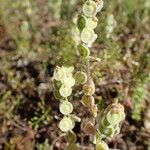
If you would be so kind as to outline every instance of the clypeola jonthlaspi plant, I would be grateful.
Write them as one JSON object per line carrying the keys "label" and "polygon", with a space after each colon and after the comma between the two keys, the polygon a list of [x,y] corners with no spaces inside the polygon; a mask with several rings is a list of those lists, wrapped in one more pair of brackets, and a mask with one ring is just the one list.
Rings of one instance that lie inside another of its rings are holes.
{"label": "clypeola jonthlaspi plant", "polygon": [[[91,137],[92,137],[92,141],[95,145],[95,150],[109,150],[108,146],[104,140],[111,138],[120,132],[120,123],[125,119],[124,107],[117,101],[109,105],[105,108],[99,111],[97,105],[95,102],[94,93],[95,95],[95,85],[90,72],[90,60],[95,57],[90,56],[90,51],[93,43],[98,37],[94,30],[98,24],[98,20],[96,16],[98,12],[102,10],[103,4],[103,0],[97,0],[95,1],[91,0],[87,0],[83,5],[81,14],[78,17],[77,22],[77,26],[80,32],[80,42],[77,47],[77,53],[80,57],[83,65],[81,68],[85,68],[85,70],[78,70],[73,76],[74,66],[60,66],[62,67],[57,66],[54,72],[53,78],[55,91],[54,92],[55,97],[60,100],[59,110],[64,116],[59,123],[59,127],[64,133],[64,135],[68,143],[69,143],[66,148],[68,150],[75,150],[79,148],[76,144],[76,134],[71,130],[74,128],[76,120],[80,123],[81,119],[73,114],[72,115],[73,108],[73,104],[69,101],[69,97],[72,92],[72,88],[75,84],[84,86],[82,91],[83,95],[81,101],[84,106],[87,107],[91,115],[90,115],[89,119],[83,126],[83,131]],[[95,60],[99,60],[96,57]]]}

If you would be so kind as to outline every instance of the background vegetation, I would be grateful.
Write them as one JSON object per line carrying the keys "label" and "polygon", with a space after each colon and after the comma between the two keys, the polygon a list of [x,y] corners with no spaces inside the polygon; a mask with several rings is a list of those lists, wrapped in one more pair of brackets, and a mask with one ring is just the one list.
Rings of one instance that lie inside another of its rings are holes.
{"label": "background vegetation", "polygon": [[[0,150],[48,150],[52,143],[61,133],[57,126],[61,117],[58,108],[59,103],[54,97],[52,92],[53,90],[51,79],[55,65],[62,65],[66,61],[74,64],[77,69],[79,64],[79,59],[76,53],[76,45],[78,41],[78,32],[75,25],[76,19],[76,15],[81,11],[81,7],[84,1],[82,0],[22,0],[0,0]],[[102,100],[107,105],[117,98],[125,107],[127,116],[122,125],[122,129],[120,134],[110,141],[107,141],[111,148],[117,148],[123,150],[143,150],[150,149],[150,81],[150,0],[105,0],[102,12],[98,15],[99,23],[97,28],[98,38],[94,45],[92,55],[99,57],[101,61],[92,63],[92,74],[97,86],[95,97],[99,108],[103,107]],[[72,99],[75,106],[74,112],[84,120],[88,116],[87,111],[80,102],[81,96],[79,92],[80,87],[75,87],[74,94]],[[84,145],[86,150],[92,145],[89,141],[88,136],[84,135],[80,129],[80,124],[77,124],[74,130],[77,134],[79,143]],[[113,27],[113,31],[108,38],[107,33],[108,19],[113,13],[115,25]],[[55,144],[55,149],[64,149],[65,141],[62,139]]]}

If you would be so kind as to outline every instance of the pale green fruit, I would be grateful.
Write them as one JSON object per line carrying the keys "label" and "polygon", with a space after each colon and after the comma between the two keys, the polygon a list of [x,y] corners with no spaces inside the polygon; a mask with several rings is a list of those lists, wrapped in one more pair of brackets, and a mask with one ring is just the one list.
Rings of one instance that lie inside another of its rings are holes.
{"label": "pale green fruit", "polygon": [[96,3],[92,0],[88,0],[84,3],[83,8],[83,13],[88,17],[92,17],[96,15],[97,11],[97,7]]}
{"label": "pale green fruit", "polygon": [[72,75],[73,74],[68,73],[63,79],[63,82],[66,86],[71,87],[75,85],[75,80]]}
{"label": "pale green fruit", "polygon": [[64,85],[63,84],[59,90],[60,95],[63,97],[67,97],[71,95],[72,91],[71,87]]}
{"label": "pale green fruit", "polygon": [[73,129],[74,127],[74,125],[71,119],[67,117],[64,117],[59,123],[59,128],[64,132],[66,132]]}
{"label": "pale green fruit", "polygon": [[86,123],[83,129],[86,134],[94,134],[96,130],[94,124],[90,122]]}
{"label": "pale green fruit", "polygon": [[101,9],[102,9],[104,4],[103,0],[99,0],[96,4],[97,4],[97,12],[101,11]]}
{"label": "pale green fruit", "polygon": [[79,44],[77,48],[78,48],[78,51],[80,55],[81,56],[86,58],[87,57],[90,55],[90,51],[88,47],[87,46],[83,44]]}
{"label": "pale green fruit", "polygon": [[108,113],[106,117],[107,117],[107,120],[110,124],[115,125],[119,123],[120,123],[121,119],[121,115],[118,113],[112,113],[111,111],[109,112]]}
{"label": "pale green fruit", "polygon": [[60,95],[59,90],[55,90],[53,94],[56,99],[62,99],[64,98]]}
{"label": "pale green fruit", "polygon": [[83,92],[85,95],[89,95],[90,96],[94,94],[95,92],[95,86],[93,84],[87,83],[83,86]]}
{"label": "pale green fruit", "polygon": [[65,149],[66,150],[78,150],[78,148],[76,144],[72,143],[68,145]]}
{"label": "pale green fruit", "polygon": [[113,134],[114,136],[115,130],[114,132],[114,127],[112,126],[106,127],[100,126],[99,131],[107,137],[112,137]]}
{"label": "pale green fruit", "polygon": [[68,73],[70,73],[74,71],[74,66],[73,66],[66,64],[63,66],[62,65],[63,70]]}
{"label": "pale green fruit", "polygon": [[86,26],[92,29],[95,29],[97,25],[98,21],[99,20],[95,17],[93,18],[89,18],[88,17]]}
{"label": "pale green fruit", "polygon": [[96,35],[98,34],[94,34],[91,40],[88,44],[88,45],[86,46],[91,47],[93,43],[94,43],[98,36]]}
{"label": "pale green fruit", "polygon": [[73,109],[73,105],[69,102],[67,101],[65,101],[61,103],[59,107],[60,112],[65,115],[70,115],[68,114],[72,113]]}
{"label": "pale green fruit", "polygon": [[116,135],[120,133],[120,129],[119,125],[117,125],[113,128],[115,129],[115,133],[114,134]]}
{"label": "pale green fruit", "polygon": [[93,96],[83,95],[82,97],[82,101],[83,105],[85,105],[87,107],[93,107],[95,103],[95,100]]}
{"label": "pale green fruit", "polygon": [[96,149],[94,150],[109,150],[109,148],[107,144],[103,141],[101,141],[96,144]]}
{"label": "pale green fruit", "polygon": [[86,26],[87,19],[84,15],[80,15],[78,16],[77,25],[79,30],[82,31]]}
{"label": "pale green fruit", "polygon": [[61,81],[58,81],[54,79],[53,81],[55,89],[58,90],[60,89],[58,88],[60,88],[62,84]]}
{"label": "pale green fruit", "polygon": [[76,134],[71,130],[70,130],[66,132],[65,138],[67,142],[71,143],[75,143],[77,139]]}
{"label": "pale green fruit", "polygon": [[106,116],[105,118],[104,116],[101,120],[101,122],[100,122],[103,127],[106,127],[111,125],[107,120]]}
{"label": "pale green fruit", "polygon": [[75,79],[76,83],[81,84],[82,84],[86,83],[87,79],[87,77],[86,73],[82,71],[78,71],[75,75]]}
{"label": "pale green fruit", "polygon": [[82,42],[87,44],[92,42],[93,40],[93,38],[94,34],[95,34],[93,29],[87,27],[83,29],[81,33],[81,38]]}
{"label": "pale green fruit", "polygon": [[124,120],[125,117],[124,108],[120,103],[114,103],[116,104],[112,104],[110,107],[108,112],[106,116],[108,122],[113,125],[119,124],[122,120]]}
{"label": "pale green fruit", "polygon": [[97,109],[98,111],[97,105],[94,105],[94,106],[90,108],[90,111],[94,118],[98,117],[97,116]]}
{"label": "pale green fruit", "polygon": [[65,70],[61,67],[57,67],[54,72],[53,77],[55,80],[60,81],[63,79],[66,74]]}
{"label": "pale green fruit", "polygon": [[78,116],[71,114],[73,115],[70,114],[69,116],[71,120],[74,120],[76,122],[81,122],[81,118],[78,117]]}

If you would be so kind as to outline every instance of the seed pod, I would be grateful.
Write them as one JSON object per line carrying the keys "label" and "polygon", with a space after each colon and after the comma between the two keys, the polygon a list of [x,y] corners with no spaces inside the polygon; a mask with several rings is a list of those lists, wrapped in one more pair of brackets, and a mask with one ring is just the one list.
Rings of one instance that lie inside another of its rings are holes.
{"label": "seed pod", "polygon": [[96,35],[98,34],[94,34],[91,40],[88,44],[88,45],[86,46],[91,47],[93,43],[94,43],[98,36]]}
{"label": "seed pod", "polygon": [[90,108],[90,111],[94,118],[98,117],[97,116],[97,109],[98,111],[97,105],[94,105],[94,106]]}
{"label": "seed pod", "polygon": [[61,103],[59,107],[60,112],[65,115],[70,115],[68,114],[72,113],[73,109],[73,105],[69,102],[67,101],[65,101]]}
{"label": "seed pod", "polygon": [[72,76],[72,74],[68,74],[63,78],[62,82],[63,80],[63,83],[69,87],[71,87],[75,85],[75,80]]}
{"label": "seed pod", "polygon": [[114,127],[115,133],[114,134],[116,135],[120,133],[120,129],[119,125],[117,125]]}
{"label": "seed pod", "polygon": [[75,143],[77,139],[76,135],[71,129],[69,132],[68,130],[65,136],[66,141],[70,143]]}
{"label": "seed pod", "polygon": [[100,124],[104,127],[107,127],[111,125],[107,120],[108,119],[104,116],[101,120]]}
{"label": "seed pod", "polygon": [[78,148],[76,144],[72,143],[68,145],[65,149],[66,150],[77,150]]}
{"label": "seed pod", "polygon": [[93,83],[92,82],[90,83],[86,83],[83,87],[83,92],[85,95],[89,95],[90,96],[94,94],[95,92],[95,87]]}
{"label": "seed pod", "polygon": [[107,137],[112,137],[114,134],[115,133],[114,128],[113,126],[106,127],[100,126],[99,131]]}
{"label": "seed pod", "polygon": [[80,122],[81,120],[82,119],[77,116],[72,114],[73,115],[69,115],[70,119],[75,121],[76,122]]}
{"label": "seed pod", "polygon": [[86,83],[87,79],[87,77],[86,73],[82,71],[78,71],[75,75],[75,79],[76,83],[81,84],[82,84]]}
{"label": "seed pod", "polygon": [[81,38],[82,42],[87,44],[92,42],[93,41],[94,31],[93,29],[89,28],[88,29],[87,27],[83,29],[81,33]]}
{"label": "seed pod", "polygon": [[63,84],[59,90],[60,95],[63,97],[67,97],[71,95],[72,91],[71,87],[64,85]]}
{"label": "seed pod", "polygon": [[107,144],[103,141],[101,141],[97,143],[96,146],[96,150],[109,150],[109,148]]}
{"label": "seed pod", "polygon": [[92,29],[95,29],[97,25],[98,21],[99,20],[95,17],[93,18],[89,18],[88,17],[86,26]]}
{"label": "seed pod", "polygon": [[79,30],[82,31],[86,26],[87,19],[84,15],[80,15],[78,16],[77,25]]}
{"label": "seed pod", "polygon": [[64,64],[64,66],[62,66],[63,70],[68,73],[72,73],[74,70],[74,66],[68,64]]}
{"label": "seed pod", "polygon": [[57,67],[54,72],[53,77],[55,80],[60,81],[61,81],[66,74],[65,70],[61,67]]}
{"label": "seed pod", "polygon": [[86,58],[87,57],[90,55],[90,51],[88,47],[87,46],[83,44],[79,44],[77,48],[78,48],[78,51],[80,55],[81,56]]}
{"label": "seed pod", "polygon": [[83,6],[83,13],[88,17],[92,17],[96,15],[97,11],[97,7],[96,3],[92,0],[89,0],[85,2]]}
{"label": "seed pod", "polygon": [[66,132],[73,129],[74,127],[74,125],[71,119],[67,117],[64,117],[59,123],[59,128],[64,132]]}
{"label": "seed pod", "polygon": [[82,97],[82,101],[83,105],[85,105],[87,107],[93,107],[95,103],[95,100],[93,96],[83,95]]}
{"label": "seed pod", "polygon": [[91,122],[88,122],[84,127],[83,129],[85,133],[90,134],[94,134],[96,130],[95,129],[94,123],[93,125]]}
{"label": "seed pod", "polygon": [[53,81],[54,85],[54,87],[56,90],[60,90],[58,89],[60,88],[62,84],[61,81],[58,81],[54,79]]}
{"label": "seed pod", "polygon": [[101,9],[102,9],[104,4],[103,0],[98,0],[98,2],[96,2],[97,6],[97,12],[101,11]]}
{"label": "seed pod", "polygon": [[122,120],[124,120],[125,117],[124,108],[121,104],[118,103],[114,104],[111,106],[110,112],[109,110],[106,117],[108,122],[113,125],[119,124]]}
{"label": "seed pod", "polygon": [[59,99],[63,99],[64,98],[60,95],[59,90],[55,90],[53,94],[55,98],[61,100]]}
{"label": "seed pod", "polygon": [[111,124],[114,125],[118,124],[121,120],[120,114],[119,113],[115,113],[109,112],[106,117],[107,117],[107,121]]}

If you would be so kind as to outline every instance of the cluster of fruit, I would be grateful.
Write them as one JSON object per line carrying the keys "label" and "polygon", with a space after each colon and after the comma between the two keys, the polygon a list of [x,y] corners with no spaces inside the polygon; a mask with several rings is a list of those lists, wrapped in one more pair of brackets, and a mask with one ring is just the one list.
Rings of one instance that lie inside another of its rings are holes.
{"label": "cluster of fruit", "polygon": [[75,121],[80,122],[80,118],[70,113],[74,112],[73,111],[73,106],[71,102],[69,102],[68,98],[71,94],[72,92],[72,88],[75,84],[75,80],[73,76],[73,73],[74,67],[70,66],[63,66],[61,67],[56,67],[56,68],[53,75],[54,89],[55,89],[54,92],[55,97],[60,100],[59,110],[64,116],[60,122],[59,124],[59,128],[64,132],[66,132],[73,129],[75,125]]}

